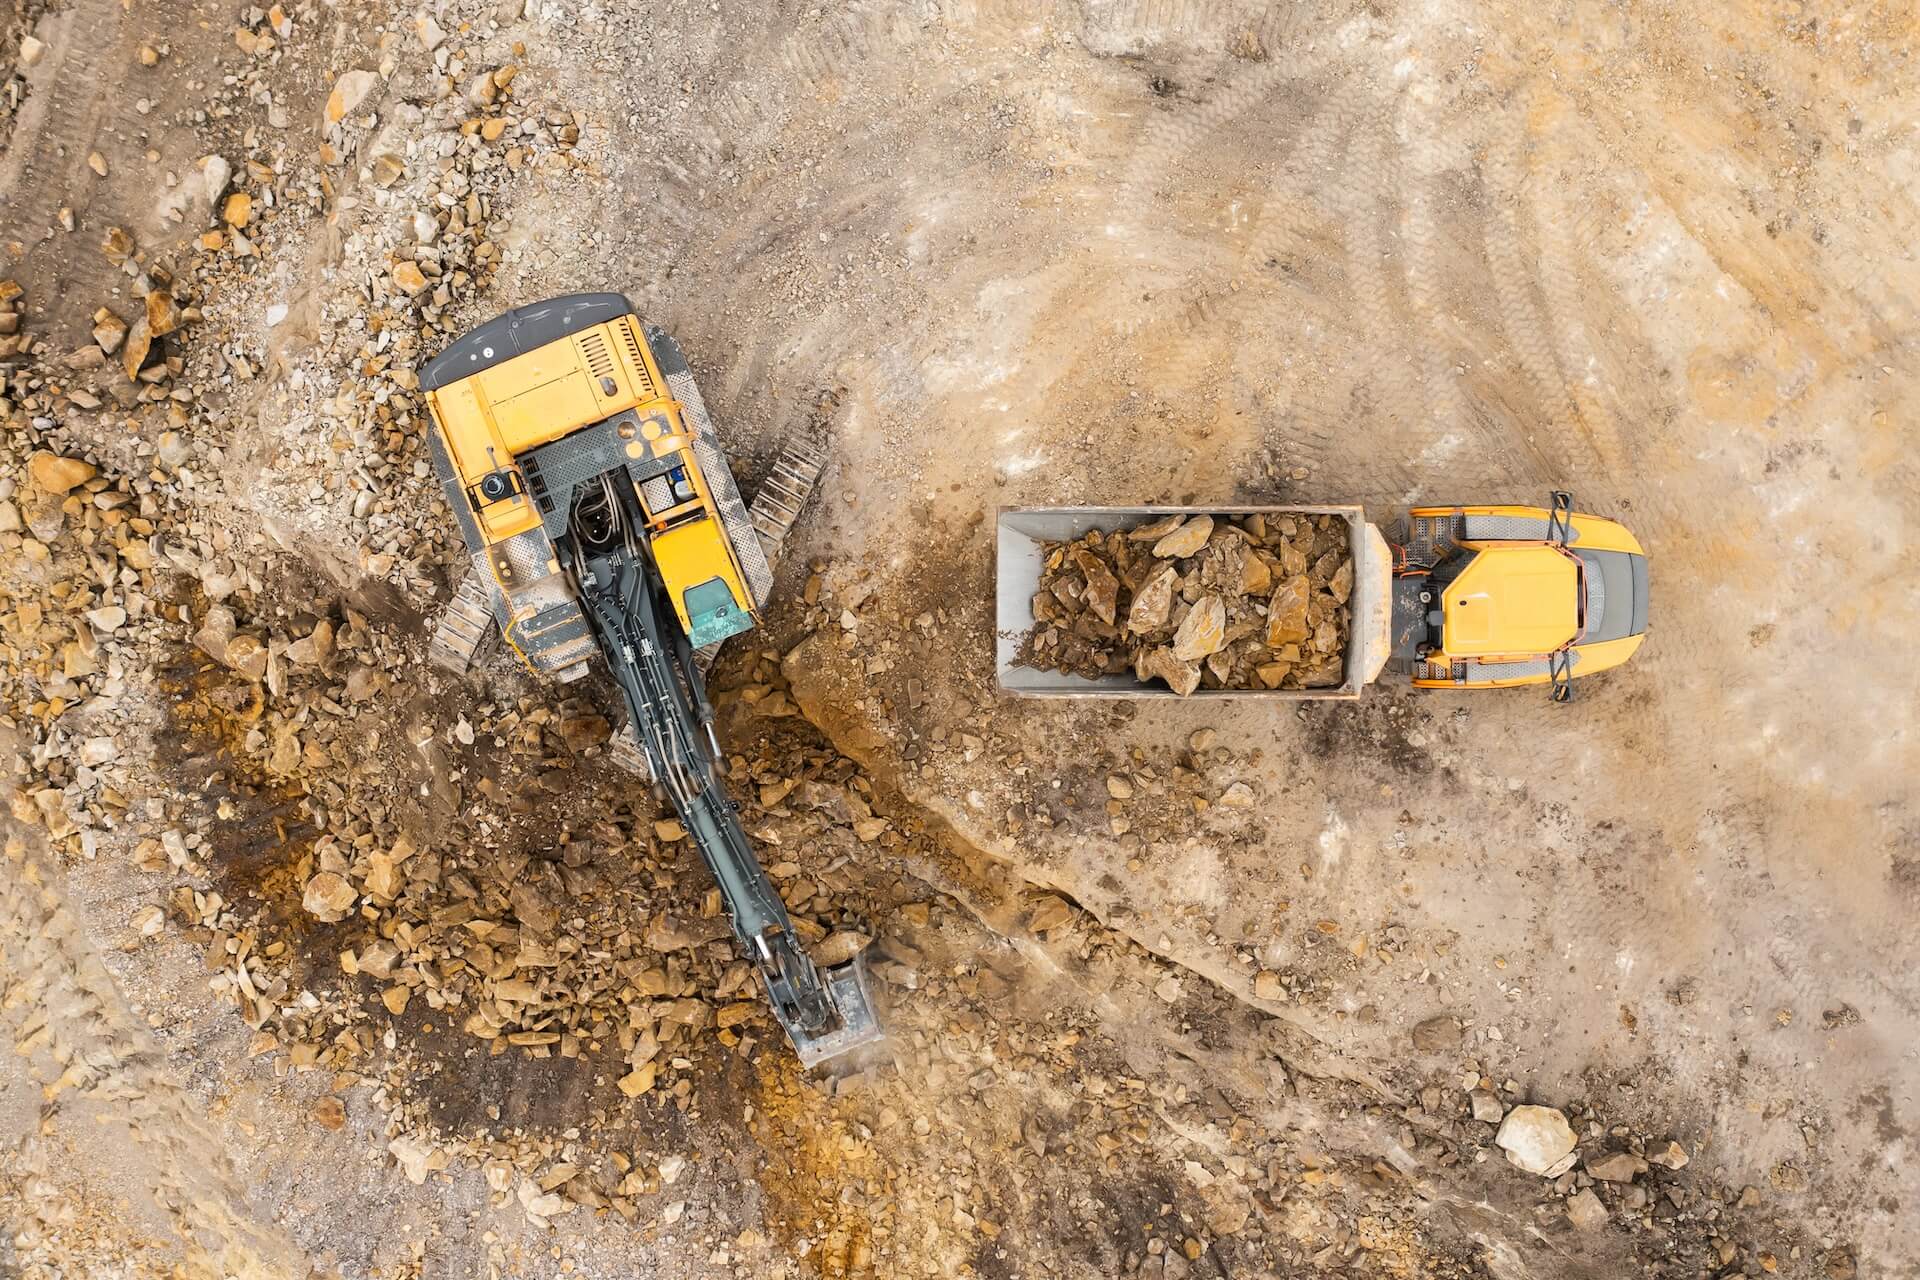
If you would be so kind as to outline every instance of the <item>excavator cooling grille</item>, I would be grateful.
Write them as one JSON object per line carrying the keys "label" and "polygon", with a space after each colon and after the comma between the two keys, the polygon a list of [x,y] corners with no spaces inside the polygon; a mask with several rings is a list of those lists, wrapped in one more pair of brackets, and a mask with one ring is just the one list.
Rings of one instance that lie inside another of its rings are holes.
{"label": "excavator cooling grille", "polygon": [[601,334],[597,332],[589,332],[580,339],[581,350],[591,373],[596,381],[611,377],[614,372],[614,362],[612,354]]}
{"label": "excavator cooling grille", "polygon": [[616,326],[616,330],[625,346],[636,392],[642,400],[654,398],[656,390],[649,375],[630,321]]}

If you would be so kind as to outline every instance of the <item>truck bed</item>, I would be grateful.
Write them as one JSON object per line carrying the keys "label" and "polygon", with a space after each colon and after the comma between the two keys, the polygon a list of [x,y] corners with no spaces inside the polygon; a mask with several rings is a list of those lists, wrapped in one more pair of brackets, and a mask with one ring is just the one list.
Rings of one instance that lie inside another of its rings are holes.
{"label": "truck bed", "polygon": [[1017,665],[1019,645],[1035,626],[1031,602],[1039,586],[1047,543],[1070,541],[1094,529],[1111,532],[1177,513],[1232,517],[1250,515],[1334,515],[1348,524],[1355,571],[1351,619],[1341,685],[1309,689],[1197,689],[1189,698],[1251,698],[1269,700],[1352,700],[1378,675],[1391,649],[1391,557],[1385,540],[1358,506],[1296,506],[1192,506],[1010,508],[999,511],[996,534],[996,681],[1001,692],[1024,697],[1180,698],[1162,684],[1142,682],[1128,674],[1095,679]]}

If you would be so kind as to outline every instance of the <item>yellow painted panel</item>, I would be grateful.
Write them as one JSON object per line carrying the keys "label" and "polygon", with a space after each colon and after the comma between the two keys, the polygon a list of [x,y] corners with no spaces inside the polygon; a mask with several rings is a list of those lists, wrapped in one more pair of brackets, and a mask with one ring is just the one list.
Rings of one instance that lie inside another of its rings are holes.
{"label": "yellow painted panel", "polygon": [[[605,416],[586,372],[577,366],[570,374],[524,391],[506,400],[494,398],[492,408],[498,431],[510,455],[514,456],[567,434]],[[567,343],[549,344],[564,351]]]}
{"label": "yellow painted panel", "polygon": [[525,531],[539,522],[538,514],[524,497],[516,497],[488,504],[480,510],[478,519],[488,544],[492,544]]}
{"label": "yellow painted panel", "polygon": [[1545,546],[1523,545],[1483,550],[1442,595],[1443,637],[1446,655],[1455,658],[1545,654],[1559,649],[1574,637],[1578,621],[1577,608],[1578,575],[1575,564],[1562,553]]}
{"label": "yellow painted panel", "polygon": [[684,597],[686,590],[717,577],[724,581],[742,611],[751,614],[750,598],[744,586],[718,519],[710,516],[679,525],[654,537],[651,543],[654,558],[667,587],[683,631],[690,629],[691,622],[686,612]]}
{"label": "yellow painted panel", "polygon": [[1619,665],[1631,658],[1645,639],[1645,633],[1616,640],[1577,646],[1579,660],[1572,672],[1577,679]]}
{"label": "yellow painted panel", "polygon": [[477,383],[472,379],[463,379],[431,393],[430,404],[442,431],[442,438],[455,469],[465,483],[469,485],[494,467],[488,461],[487,448],[490,444],[498,451],[502,447],[492,428],[491,419],[479,397]]}

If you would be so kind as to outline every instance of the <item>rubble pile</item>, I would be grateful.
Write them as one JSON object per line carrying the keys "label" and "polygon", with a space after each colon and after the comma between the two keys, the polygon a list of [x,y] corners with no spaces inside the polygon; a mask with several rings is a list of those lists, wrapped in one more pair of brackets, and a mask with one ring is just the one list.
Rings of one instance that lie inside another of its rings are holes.
{"label": "rubble pile", "polygon": [[1342,680],[1354,574],[1347,524],[1332,515],[1248,515],[1235,518],[1174,514],[1130,529],[1090,532],[1071,542],[1047,544],[1040,588],[1031,602],[1035,626],[1021,649],[1025,665],[1090,678],[1130,674],[1142,682],[1158,680],[1184,697],[1198,689],[1298,689],[1337,686]]}

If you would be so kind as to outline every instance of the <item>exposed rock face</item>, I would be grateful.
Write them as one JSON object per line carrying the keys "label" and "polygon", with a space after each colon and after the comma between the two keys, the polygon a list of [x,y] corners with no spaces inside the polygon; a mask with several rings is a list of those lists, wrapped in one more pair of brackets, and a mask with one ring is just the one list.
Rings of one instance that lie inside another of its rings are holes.
{"label": "exposed rock face", "polygon": [[1296,689],[1334,686],[1342,679],[1353,589],[1353,568],[1347,525],[1331,516],[1216,517],[1175,514],[1126,530],[1092,531],[1070,543],[1050,545],[1032,610],[1036,625],[1021,648],[1025,665],[1093,678],[1131,673],[1142,682],[1158,680],[1184,695],[1198,689]]}

